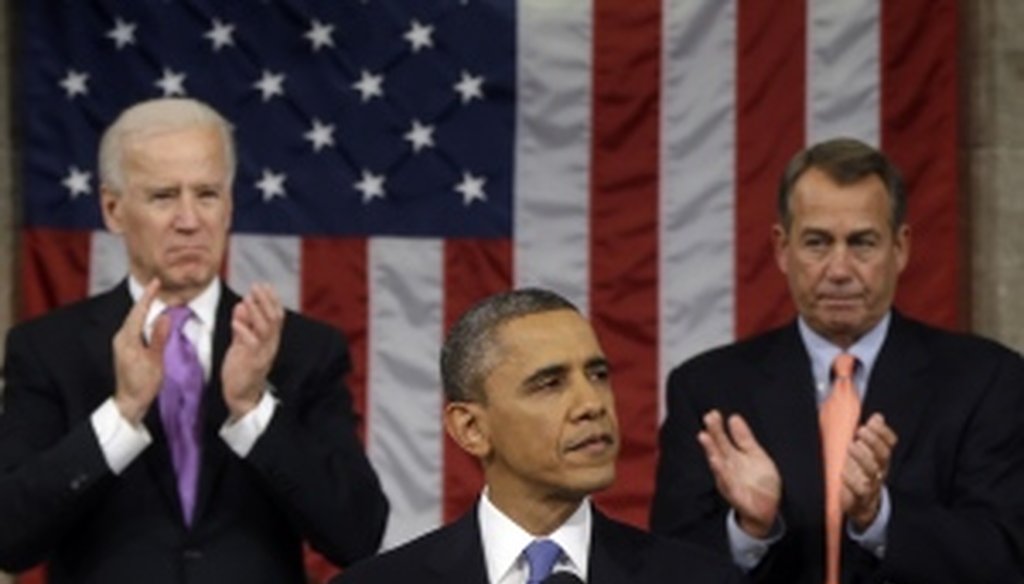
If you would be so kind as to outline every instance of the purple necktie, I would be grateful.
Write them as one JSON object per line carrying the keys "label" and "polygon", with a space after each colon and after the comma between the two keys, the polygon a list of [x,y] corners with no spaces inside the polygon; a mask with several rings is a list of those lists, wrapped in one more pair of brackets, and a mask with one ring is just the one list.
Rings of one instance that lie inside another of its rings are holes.
{"label": "purple necktie", "polygon": [[195,501],[199,468],[200,446],[198,416],[199,404],[203,387],[203,372],[194,346],[184,333],[184,326],[193,313],[187,306],[177,306],[166,309],[171,321],[171,328],[164,352],[164,376],[159,395],[159,404],[162,420],[167,437],[177,478],[178,491],[186,524],[191,525]]}
{"label": "purple necktie", "polygon": [[529,573],[527,584],[538,584],[550,575],[553,568],[561,554],[562,550],[558,544],[549,539],[538,539],[527,545],[524,551],[529,567]]}

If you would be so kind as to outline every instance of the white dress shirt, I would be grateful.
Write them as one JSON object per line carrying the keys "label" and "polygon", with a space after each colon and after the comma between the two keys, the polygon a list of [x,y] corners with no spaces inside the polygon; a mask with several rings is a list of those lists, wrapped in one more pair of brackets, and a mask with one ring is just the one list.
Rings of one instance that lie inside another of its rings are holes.
{"label": "white dress shirt", "polygon": [[541,536],[531,535],[496,507],[489,499],[487,488],[481,496],[477,511],[489,584],[526,584],[528,576],[528,565],[523,554],[525,547],[535,539],[551,539],[561,547],[563,554],[555,565],[553,572],[568,571],[586,581],[591,538],[592,514],[589,498],[585,499],[568,519],[552,533]]}

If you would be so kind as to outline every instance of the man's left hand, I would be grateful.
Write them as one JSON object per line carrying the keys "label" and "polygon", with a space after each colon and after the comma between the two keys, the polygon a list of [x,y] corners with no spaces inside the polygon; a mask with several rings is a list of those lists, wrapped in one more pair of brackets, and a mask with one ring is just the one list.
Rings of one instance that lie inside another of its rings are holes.
{"label": "man's left hand", "polygon": [[889,468],[892,451],[897,441],[897,435],[885,422],[884,417],[876,412],[856,432],[849,449],[843,472],[843,489],[841,495],[841,506],[844,513],[849,517],[857,531],[865,531],[877,517],[881,503],[881,493]]}
{"label": "man's left hand", "polygon": [[285,312],[283,306],[273,289],[267,284],[254,284],[250,292],[234,307],[232,315],[232,339],[225,356],[222,368],[222,379],[224,398],[230,413],[230,419],[234,421],[242,417],[258,404],[268,384],[267,377],[278,349]]}

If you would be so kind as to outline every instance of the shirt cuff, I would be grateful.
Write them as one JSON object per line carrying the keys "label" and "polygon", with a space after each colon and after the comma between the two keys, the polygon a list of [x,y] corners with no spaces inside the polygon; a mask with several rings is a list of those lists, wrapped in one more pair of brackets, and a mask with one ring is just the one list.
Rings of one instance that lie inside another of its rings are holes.
{"label": "shirt cuff", "polygon": [[134,425],[124,417],[111,396],[102,405],[94,411],[90,418],[91,424],[106,462],[114,474],[119,475],[152,441],[151,435],[143,424]]}
{"label": "shirt cuff", "polygon": [[781,516],[778,517],[767,538],[761,539],[750,536],[738,525],[738,520],[734,509],[730,509],[726,519],[727,532],[731,554],[734,564],[746,573],[753,570],[760,562],[771,546],[782,538],[785,532],[785,525]]}
{"label": "shirt cuff", "polygon": [[258,439],[266,429],[272,418],[278,402],[268,387],[255,408],[233,423],[227,422],[222,426],[219,433],[221,437],[237,455],[244,458],[251,450]]}
{"label": "shirt cuff", "polygon": [[862,533],[857,533],[851,521],[847,523],[847,533],[852,540],[879,559],[883,559],[885,555],[887,540],[886,536],[887,528],[891,515],[891,505],[887,487],[883,486],[881,492],[881,500],[878,514],[873,522]]}

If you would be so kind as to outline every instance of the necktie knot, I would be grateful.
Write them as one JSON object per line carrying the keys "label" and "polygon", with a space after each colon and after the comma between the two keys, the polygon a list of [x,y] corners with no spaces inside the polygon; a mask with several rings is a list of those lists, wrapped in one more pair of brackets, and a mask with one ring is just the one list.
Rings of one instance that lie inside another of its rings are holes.
{"label": "necktie knot", "polygon": [[192,315],[192,310],[186,305],[176,306],[166,308],[164,312],[169,316],[171,323],[171,332],[178,332],[182,331],[185,324]]}
{"label": "necktie knot", "polygon": [[852,377],[856,362],[856,358],[852,355],[848,353],[842,353],[836,357],[833,363],[833,371],[836,378],[850,379]]}
{"label": "necktie knot", "polygon": [[527,545],[524,551],[529,567],[529,576],[526,584],[538,584],[550,575],[554,566],[563,551],[558,544],[549,539],[538,539]]}

